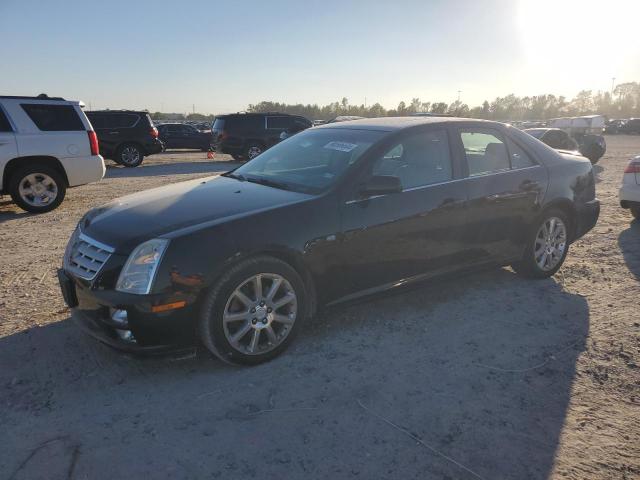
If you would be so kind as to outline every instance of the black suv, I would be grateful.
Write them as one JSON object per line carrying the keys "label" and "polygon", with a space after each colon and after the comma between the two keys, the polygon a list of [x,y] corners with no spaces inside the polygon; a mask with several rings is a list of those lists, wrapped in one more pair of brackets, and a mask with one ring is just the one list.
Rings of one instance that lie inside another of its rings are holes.
{"label": "black suv", "polygon": [[204,151],[209,151],[211,140],[211,131],[201,131],[191,125],[176,123],[158,125],[159,137],[166,148],[187,149],[198,149]]}
{"label": "black suv", "polygon": [[223,115],[216,117],[212,129],[212,147],[214,151],[231,155],[236,160],[250,160],[288,136],[299,132],[312,126],[312,122],[305,117],[280,113],[238,113],[236,114]]}
{"label": "black suv", "polygon": [[135,167],[141,164],[145,156],[161,152],[164,146],[158,137],[158,131],[154,126],[148,112],[142,111],[116,110],[85,112],[98,136],[100,150],[104,157],[109,158],[126,167]]}

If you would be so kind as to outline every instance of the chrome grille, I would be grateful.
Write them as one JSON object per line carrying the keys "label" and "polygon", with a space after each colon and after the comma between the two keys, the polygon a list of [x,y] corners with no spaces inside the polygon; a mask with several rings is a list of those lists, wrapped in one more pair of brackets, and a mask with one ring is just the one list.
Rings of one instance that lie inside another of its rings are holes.
{"label": "chrome grille", "polygon": [[109,258],[114,250],[110,247],[99,242],[81,233],[73,242],[71,246],[69,256],[67,260],[67,270],[75,276],[88,280],[92,280],[99,272],[104,264]]}

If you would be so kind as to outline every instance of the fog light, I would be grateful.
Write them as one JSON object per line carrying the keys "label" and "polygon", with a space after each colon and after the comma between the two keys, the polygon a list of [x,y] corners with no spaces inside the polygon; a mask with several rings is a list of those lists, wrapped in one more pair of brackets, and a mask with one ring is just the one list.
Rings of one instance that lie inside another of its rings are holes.
{"label": "fog light", "polygon": [[136,340],[134,336],[130,330],[124,330],[116,329],[116,331],[121,340],[122,340],[129,343],[136,343]]}
{"label": "fog light", "polygon": [[112,321],[116,324],[123,327],[127,327],[128,325],[128,318],[127,311],[125,310],[116,309],[112,311],[111,316]]}

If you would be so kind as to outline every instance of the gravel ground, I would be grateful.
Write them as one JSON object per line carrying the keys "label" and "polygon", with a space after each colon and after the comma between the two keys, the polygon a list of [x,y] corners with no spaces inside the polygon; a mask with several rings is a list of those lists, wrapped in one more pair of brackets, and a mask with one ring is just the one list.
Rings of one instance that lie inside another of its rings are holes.
{"label": "gravel ground", "polygon": [[54,278],[66,241],[84,211],[126,193],[228,170],[234,163],[207,161],[202,153],[170,153],[153,156],[135,170],[110,166],[104,181],[70,190],[60,209],[41,216],[25,214],[4,199],[0,205],[0,478],[225,478],[404,478],[483,479],[514,478],[627,479],[640,478],[640,225],[617,202],[617,188],[630,155],[640,153],[640,137],[607,137],[608,152],[597,167],[598,195],[604,206],[596,229],[572,246],[566,263],[554,279],[535,281],[521,279],[509,269],[495,269],[429,283],[391,295],[326,311],[313,321],[285,355],[266,365],[242,369],[221,364],[205,352],[185,358],[138,359],[122,355],[82,335],[72,326]]}

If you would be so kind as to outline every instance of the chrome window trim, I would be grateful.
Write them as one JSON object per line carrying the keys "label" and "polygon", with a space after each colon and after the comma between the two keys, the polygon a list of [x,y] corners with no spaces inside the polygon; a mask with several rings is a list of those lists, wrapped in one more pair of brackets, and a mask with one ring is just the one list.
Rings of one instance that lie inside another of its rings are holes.
{"label": "chrome window trim", "polygon": [[[452,179],[447,181],[403,189],[400,193],[415,191],[432,187],[455,183],[467,180],[472,180],[478,178],[483,178],[492,175],[498,175],[541,167],[540,163],[531,166],[513,169],[490,172],[472,176],[456,179]],[[397,195],[397,193],[391,194],[375,195],[367,198],[350,200],[345,202],[345,205],[348,205],[379,198],[385,197],[391,195]]]}

